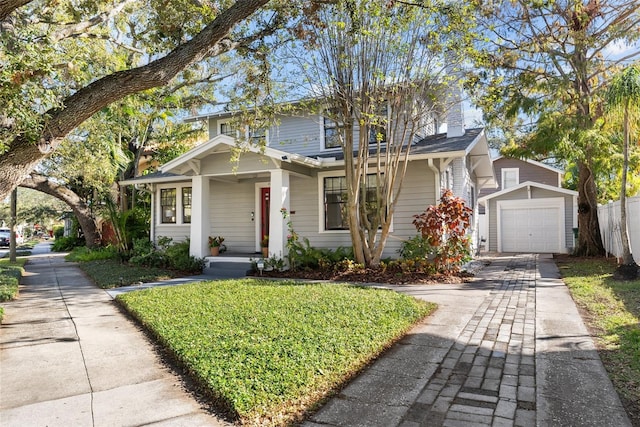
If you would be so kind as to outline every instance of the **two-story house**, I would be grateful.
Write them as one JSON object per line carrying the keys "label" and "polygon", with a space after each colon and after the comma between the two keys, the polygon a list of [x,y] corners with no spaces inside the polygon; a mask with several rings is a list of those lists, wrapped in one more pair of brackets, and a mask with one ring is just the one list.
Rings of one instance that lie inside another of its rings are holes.
{"label": "two-story house", "polygon": [[493,160],[498,187],[481,189],[479,201],[479,228],[481,237],[485,240],[483,247],[489,251],[506,252],[562,253],[570,252],[574,246],[573,228],[577,226],[577,192],[562,188],[563,171],[536,161],[502,157]]}
{"label": "two-story house", "polygon": [[[157,173],[121,182],[121,184],[145,184],[152,194],[152,240],[168,235],[176,240],[190,239],[192,255],[202,257],[208,255],[207,238],[214,235],[224,236],[229,254],[253,254],[260,251],[260,243],[264,235],[269,235],[269,254],[281,256],[285,253],[288,220],[299,235],[309,239],[312,246],[332,248],[351,246],[343,205],[345,199],[344,156],[331,137],[335,131],[335,123],[318,114],[281,115],[267,130],[234,129],[233,113],[222,112],[189,119],[208,121],[210,139],[181,156],[161,166]],[[409,151],[407,172],[397,204],[391,231],[383,256],[395,258],[402,242],[416,234],[411,218],[439,200],[443,188],[450,188],[476,210],[479,190],[496,184],[484,129],[464,129],[461,106],[447,112],[448,132],[437,134],[436,130],[440,124],[436,118],[432,121],[429,133],[405,146]],[[234,148],[240,131],[246,139],[263,139],[266,145],[264,150],[253,144],[234,161]],[[291,215],[285,222],[282,215],[283,208]]]}

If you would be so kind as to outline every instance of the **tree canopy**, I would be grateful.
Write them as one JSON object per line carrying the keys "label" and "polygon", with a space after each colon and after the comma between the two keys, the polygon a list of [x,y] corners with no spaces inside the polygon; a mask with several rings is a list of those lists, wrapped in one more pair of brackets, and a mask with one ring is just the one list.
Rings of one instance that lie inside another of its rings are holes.
{"label": "tree canopy", "polygon": [[[476,89],[477,100],[491,124],[501,127],[511,139],[506,151],[510,155],[549,158],[575,164],[577,173],[579,235],[577,245],[577,253],[585,255],[603,254],[597,215],[597,196],[596,177],[600,154],[609,152],[610,141],[602,137],[603,94],[612,74],[624,63],[640,55],[637,41],[640,36],[640,3],[634,0],[561,0],[550,2],[526,0],[487,2],[480,21],[486,36],[480,45],[480,55],[476,56],[477,72],[469,87]],[[620,46],[626,47],[623,54],[614,54],[613,49]]]}
{"label": "tree canopy", "polygon": [[185,0],[160,1],[154,0],[134,1],[64,0],[53,2],[19,1],[2,2],[0,9],[0,57],[2,64],[0,72],[0,197],[4,197],[28,175],[41,160],[57,148],[70,133],[89,118],[111,104],[128,96],[173,82],[177,84],[199,80],[204,85],[223,75],[224,54],[235,51],[259,57],[261,43],[292,23],[305,9],[296,2],[269,2],[265,0],[212,1],[196,2]]}

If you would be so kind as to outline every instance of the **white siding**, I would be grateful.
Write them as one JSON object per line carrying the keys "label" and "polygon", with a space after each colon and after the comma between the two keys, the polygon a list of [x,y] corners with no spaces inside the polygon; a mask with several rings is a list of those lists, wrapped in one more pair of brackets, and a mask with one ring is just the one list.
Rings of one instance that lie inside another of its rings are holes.
{"label": "white siding", "polygon": [[[220,235],[224,237],[227,250],[234,253],[255,253],[255,221],[259,220],[259,213],[255,211],[255,181],[248,180],[237,183],[232,183],[212,181],[210,188],[210,219],[211,227],[209,235]],[[252,221],[252,211],[254,216]]]}

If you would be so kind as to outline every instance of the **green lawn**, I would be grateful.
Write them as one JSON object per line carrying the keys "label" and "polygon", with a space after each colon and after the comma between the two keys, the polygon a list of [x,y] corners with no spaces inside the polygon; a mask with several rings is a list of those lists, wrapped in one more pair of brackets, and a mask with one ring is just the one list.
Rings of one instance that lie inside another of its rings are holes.
{"label": "green lawn", "polygon": [[575,301],[587,314],[585,320],[595,333],[603,362],[629,414],[636,425],[640,425],[640,281],[617,281],[612,278],[612,274],[615,269],[615,264],[612,260],[598,259],[579,260],[569,259],[558,263],[563,279],[569,288]]}
{"label": "green lawn", "polygon": [[129,265],[125,265],[116,260],[110,259],[97,260],[81,262],[78,265],[99,287],[105,289],[129,285],[140,282],[149,282],[169,279],[175,277],[175,273],[166,269],[146,267]]}
{"label": "green lawn", "polygon": [[335,284],[301,284],[289,281],[282,282],[244,279],[213,282],[203,282],[176,287],[151,289],[120,295],[117,299],[169,349],[175,357],[194,377],[219,407],[245,423],[273,423],[281,425],[287,421],[297,420],[325,398],[406,332],[414,323],[434,310],[436,306],[392,291]]}
{"label": "green lawn", "polygon": [[[19,280],[23,273],[23,267],[26,262],[26,258],[18,258],[16,263],[10,263],[8,258],[0,259],[0,302],[8,301],[13,299],[17,296],[19,287]],[[0,322],[2,318],[5,310],[0,306]]]}

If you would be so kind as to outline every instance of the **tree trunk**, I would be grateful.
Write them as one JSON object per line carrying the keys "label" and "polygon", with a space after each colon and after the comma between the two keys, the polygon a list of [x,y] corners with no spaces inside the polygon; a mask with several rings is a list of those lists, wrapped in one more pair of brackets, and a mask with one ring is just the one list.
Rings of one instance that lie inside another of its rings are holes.
{"label": "tree trunk", "polygon": [[57,198],[67,204],[72,210],[78,221],[83,232],[87,248],[94,248],[100,244],[100,234],[90,209],[77,194],[65,187],[53,183],[45,177],[34,174],[19,185],[22,187],[29,188],[43,192]]}
{"label": "tree trunk", "polygon": [[592,170],[587,163],[579,160],[578,165],[579,172],[578,193],[578,241],[575,250],[575,255],[582,256],[601,256],[605,254],[605,250],[602,243],[597,210],[597,191]]}
{"label": "tree trunk", "polygon": [[10,207],[10,262],[15,263],[17,259],[16,235],[17,229],[17,188],[11,192]]}

